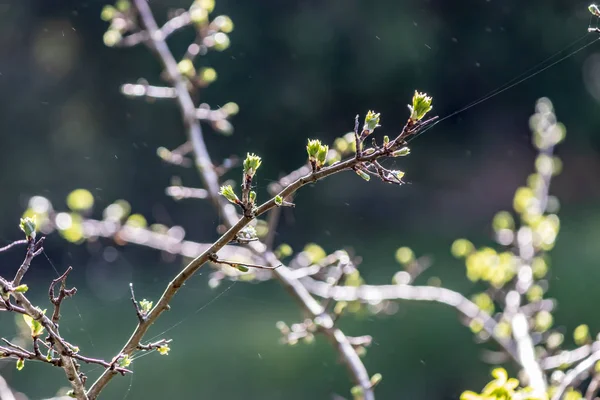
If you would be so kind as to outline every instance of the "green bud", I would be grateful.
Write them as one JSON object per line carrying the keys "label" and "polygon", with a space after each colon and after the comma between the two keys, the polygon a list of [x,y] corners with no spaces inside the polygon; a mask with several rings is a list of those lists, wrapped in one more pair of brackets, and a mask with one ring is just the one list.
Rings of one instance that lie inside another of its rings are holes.
{"label": "green bud", "polygon": [[379,124],[380,120],[380,113],[376,113],[372,111],[368,111],[367,116],[366,114],[363,130],[369,133],[373,132],[376,128],[380,126]]}
{"label": "green bud", "polygon": [[385,135],[383,139],[383,142],[384,146],[388,145],[390,141],[390,140],[389,136]]}
{"label": "green bud", "polygon": [[230,17],[229,17],[225,15],[220,15],[215,18],[212,23],[216,28],[223,32],[228,33],[232,32],[234,28],[234,25]]}
{"label": "green bud", "polygon": [[26,293],[28,290],[28,285],[24,284],[22,284],[14,288],[14,291],[20,293]]}
{"label": "green bud", "polygon": [[370,176],[362,170],[356,169],[355,171],[357,174],[358,175],[365,180],[368,181],[370,180]]}
{"label": "green bud", "polygon": [[227,49],[230,45],[230,40],[229,36],[225,33],[221,32],[218,32],[213,35],[214,44],[213,48],[218,51],[223,51]]}
{"label": "green bud", "polygon": [[364,398],[364,391],[361,386],[358,386],[358,385],[351,388],[351,393],[353,397],[354,400],[360,400]]}
{"label": "green bud", "polygon": [[593,4],[589,5],[588,9],[590,12],[592,14],[597,17],[600,17],[600,9],[597,5]]}
{"label": "green bud", "polygon": [[240,202],[231,185],[223,185],[225,186],[221,186],[220,191],[219,193],[225,197],[226,199],[235,204],[237,204]]}
{"label": "green bud", "polygon": [[408,147],[404,147],[392,153],[392,157],[397,157],[406,156],[410,154],[410,150]]}
{"label": "green bud", "polygon": [[103,41],[106,46],[111,47],[115,46],[122,38],[122,36],[120,32],[115,29],[109,29],[104,33],[103,37]]}
{"label": "green bud", "polygon": [[576,345],[581,346],[587,343],[590,339],[589,331],[589,327],[587,325],[583,324],[577,327],[574,331],[573,337]]}
{"label": "green bud", "polygon": [[170,350],[170,346],[169,348],[168,344],[165,344],[157,348],[157,352],[158,351],[160,355],[168,355],[168,354]]}
{"label": "green bud", "polygon": [[129,367],[131,365],[132,361],[132,360],[129,355],[125,354],[122,358],[119,359],[119,366],[125,368]]}
{"label": "green bud", "polygon": [[321,145],[318,151],[317,156],[317,164],[320,166],[324,165],[326,161],[327,156],[329,149],[328,145]]}
{"label": "green bud", "polygon": [[382,377],[381,373],[376,373],[371,377],[370,382],[372,386],[373,387],[374,387],[381,382],[382,378]]}
{"label": "green bud", "polygon": [[119,11],[124,12],[128,11],[130,9],[131,5],[129,1],[130,0],[119,0],[116,2],[116,6]]}
{"label": "green bud", "polygon": [[75,398],[77,397],[74,390],[70,389],[72,390],[70,390],[65,394],[69,397]]}
{"label": "green bud", "polygon": [[208,11],[194,3],[191,7],[190,10],[190,17],[192,21],[196,24],[202,24],[207,21],[208,17]]}
{"label": "green bud", "polygon": [[283,203],[283,199],[280,195],[276,195],[278,196],[275,196],[274,201],[277,206],[281,206]]}
{"label": "green bud", "polygon": [[293,254],[293,250],[291,246],[289,244],[283,243],[275,250],[276,257],[279,258],[283,258],[291,256]]}
{"label": "green bud", "polygon": [[[38,321],[34,319],[30,316],[25,314],[23,314],[23,318],[28,327],[30,328],[32,337],[38,337],[43,333],[44,329],[43,325]],[[43,310],[42,313],[45,314],[46,310]]]}
{"label": "green bud", "polygon": [[35,217],[26,217],[20,219],[20,229],[24,232],[27,239],[35,239],[36,233],[36,224]]}
{"label": "green bud", "polygon": [[401,171],[391,171],[398,180],[403,180],[401,179],[405,176],[405,172]]}
{"label": "green bud", "polygon": [[321,141],[316,139],[314,140],[309,139],[308,142],[307,147],[307,151],[309,158],[309,160],[314,161],[316,161],[317,157],[317,155],[321,147]]}
{"label": "green bud", "polygon": [[232,267],[240,271],[241,272],[248,272],[249,270],[249,268],[247,266],[239,264],[231,264]]}
{"label": "green bud", "polygon": [[202,69],[199,75],[200,79],[206,83],[210,83],[214,82],[217,78],[217,73],[215,69],[210,67],[208,67]]}
{"label": "green bud", "polygon": [[180,73],[185,76],[190,77],[191,77],[195,76],[196,72],[195,68],[192,61],[189,59],[183,59],[177,64]]}
{"label": "green bud", "polygon": [[251,203],[255,203],[256,197],[257,195],[255,191],[250,191],[249,195],[249,199]]}
{"label": "green bud", "polygon": [[20,371],[24,368],[24,359],[20,358],[19,358],[16,363],[16,369]]}
{"label": "green bud", "polygon": [[150,312],[153,306],[153,301],[149,301],[145,299],[144,299],[139,302],[139,304],[140,308],[143,313],[146,314]]}
{"label": "green bud", "polygon": [[412,100],[412,105],[408,106],[411,113],[410,119],[415,122],[420,121],[432,108],[432,98],[425,93],[421,93],[416,90]]}
{"label": "green bud", "polygon": [[230,116],[238,114],[239,110],[239,106],[237,103],[233,102],[229,102],[227,103],[221,107],[221,110],[225,112],[228,116]]}
{"label": "green bud", "polygon": [[243,166],[244,174],[249,175],[247,176],[253,177],[260,166],[262,162],[261,157],[258,156],[253,153],[252,154],[248,153],[247,152],[247,156],[244,161]]}
{"label": "green bud", "polygon": [[256,240],[257,236],[257,232],[255,227],[250,225],[248,225],[242,229],[237,235],[237,238],[241,240]]}
{"label": "green bud", "polygon": [[112,20],[115,16],[117,11],[113,6],[107,5],[105,6],[104,6],[101,12],[101,19],[108,22]]}

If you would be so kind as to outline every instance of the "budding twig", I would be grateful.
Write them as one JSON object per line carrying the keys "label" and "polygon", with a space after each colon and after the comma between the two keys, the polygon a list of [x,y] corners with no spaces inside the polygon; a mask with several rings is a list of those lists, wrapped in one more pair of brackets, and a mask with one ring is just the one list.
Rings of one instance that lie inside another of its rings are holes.
{"label": "budding twig", "polygon": [[[49,297],[51,302],[54,306],[54,310],[51,318],[52,322],[56,325],[60,318],[60,309],[62,302],[65,298],[70,297],[76,294],[77,290],[76,288],[66,289],[66,281],[67,277],[73,268],[70,265],[65,272],[60,276],[52,281],[49,290]],[[59,282],[61,283],[59,292],[58,296],[55,296],[54,286]]]}

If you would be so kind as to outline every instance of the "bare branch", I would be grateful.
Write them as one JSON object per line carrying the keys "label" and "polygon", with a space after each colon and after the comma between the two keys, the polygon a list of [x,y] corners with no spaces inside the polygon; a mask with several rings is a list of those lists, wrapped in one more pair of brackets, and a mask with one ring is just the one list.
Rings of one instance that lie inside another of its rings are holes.
{"label": "bare branch", "polygon": [[8,245],[1,248],[0,249],[0,253],[4,252],[16,246],[23,244],[27,244],[29,242],[25,239],[21,240],[15,241]]}
{"label": "bare branch", "polygon": [[323,298],[331,298],[337,301],[359,301],[368,302],[388,300],[409,300],[437,302],[453,307],[463,315],[470,320],[477,320],[482,323],[483,329],[495,339],[511,357],[518,361],[518,356],[513,343],[497,336],[495,331],[496,321],[460,293],[444,288],[429,286],[395,285],[363,285],[358,287],[350,286],[333,286],[307,277],[302,279],[302,283],[312,293]]}
{"label": "bare branch", "polygon": [[585,359],[574,368],[567,373],[554,393],[551,400],[560,400],[567,388],[575,384],[579,381],[585,378],[589,371],[595,366],[596,362],[600,360],[600,351],[595,351],[597,352],[592,353],[589,357]]}

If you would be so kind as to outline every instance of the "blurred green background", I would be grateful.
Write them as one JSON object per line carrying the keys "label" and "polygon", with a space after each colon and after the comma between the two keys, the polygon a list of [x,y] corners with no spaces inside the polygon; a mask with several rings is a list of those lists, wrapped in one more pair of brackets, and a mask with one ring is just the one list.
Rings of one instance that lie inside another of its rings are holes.
{"label": "blurred green background", "polygon": [[[329,142],[352,128],[354,115],[372,109],[382,112],[382,131],[397,132],[408,117],[406,106],[415,88],[434,95],[434,112],[442,117],[481,97],[585,35],[590,20],[586,2],[568,0],[405,0],[256,1],[218,0],[214,15],[228,14],[235,22],[231,49],[202,58],[200,64],[215,67],[220,77],[201,97],[215,107],[231,100],[241,105],[232,138],[205,131],[214,160],[251,151],[265,158],[258,179],[258,192],[283,173],[304,163],[307,136]],[[285,214],[276,239],[300,250],[308,242],[318,242],[328,251],[347,246],[365,259],[359,268],[369,283],[387,283],[400,267],[394,262],[394,250],[403,244],[434,258],[436,264],[416,283],[425,283],[430,276],[439,276],[445,286],[469,294],[478,289],[464,277],[464,266],[449,256],[449,246],[456,237],[468,237],[479,245],[491,243],[490,219],[497,211],[510,208],[514,191],[532,171],[534,157],[528,124],[536,99],[545,95],[553,101],[558,118],[567,126],[567,140],[557,150],[564,162],[564,173],[553,181],[552,191],[561,201],[561,232],[554,252],[550,295],[560,300],[555,320],[569,332],[580,323],[588,323],[594,333],[600,329],[597,315],[600,248],[600,46],[599,42],[513,88],[439,124],[412,144],[413,155],[396,163],[411,184],[399,187],[361,180],[353,174],[342,174],[298,193],[296,209]],[[159,85],[160,67],[146,48],[113,49],[103,46],[102,36],[107,26],[99,17],[104,1],[5,0],[0,3],[1,166],[0,244],[20,238],[17,221],[32,194],[46,196],[61,210],[71,189],[86,188],[96,196],[96,215],[116,199],[125,198],[151,222],[185,226],[187,240],[214,241],[219,220],[208,203],[200,201],[175,202],[163,193],[172,176],[181,176],[186,186],[200,185],[196,172],[165,165],[156,156],[157,146],[176,147],[185,138],[178,111],[173,103],[125,99],[119,92],[120,85],[142,78]],[[275,321],[298,322],[303,315],[276,281],[261,284],[227,283],[212,291],[207,284],[208,271],[203,271],[178,294],[171,309],[150,332],[153,336],[188,318],[163,336],[174,339],[170,356],[149,355],[134,362],[135,375],[113,379],[103,399],[162,399],[168,397],[214,399],[331,399],[334,392],[346,396],[352,384],[329,344],[320,337],[314,345],[280,346]],[[340,324],[348,335],[372,334],[375,340],[364,361],[370,372],[384,374],[377,392],[381,399],[456,399],[464,389],[479,389],[487,382],[490,367],[481,361],[481,349],[451,309],[439,305],[401,302],[398,313],[388,317],[344,318]],[[80,289],[75,299],[66,302],[61,331],[87,355],[111,359],[132,331],[136,320],[128,297],[128,282],[134,281],[139,297],[157,299],[166,281],[181,268],[181,260],[169,260],[155,251],[128,246],[117,248],[118,259],[107,261],[104,250],[114,243],[72,246],[53,233],[45,245],[50,262],[43,255],[35,260],[27,278],[34,299],[44,305],[49,281],[69,265],[75,269],[69,280]],[[2,361],[0,374],[33,400],[52,396],[66,381],[61,370],[29,362],[20,374],[12,362]],[[0,274],[11,277],[22,259],[22,250],[12,250],[1,257]],[[169,9],[189,6],[189,0],[152,0],[156,16],[163,23]],[[181,55],[194,34],[186,30],[169,39],[175,54]],[[1,335],[11,338],[17,332],[13,315],[0,315]],[[598,35],[591,34],[563,53],[575,50]],[[101,371],[88,368],[92,379]]]}

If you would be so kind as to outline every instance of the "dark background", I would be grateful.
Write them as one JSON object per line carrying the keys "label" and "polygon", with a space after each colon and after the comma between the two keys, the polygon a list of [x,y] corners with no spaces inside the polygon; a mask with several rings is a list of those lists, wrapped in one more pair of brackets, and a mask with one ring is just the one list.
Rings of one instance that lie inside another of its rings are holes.
{"label": "dark background", "polygon": [[[259,192],[282,172],[293,170],[304,162],[306,137],[329,141],[352,129],[354,115],[372,109],[382,112],[382,131],[397,132],[408,117],[406,106],[416,88],[434,95],[434,112],[442,117],[481,97],[584,36],[590,20],[586,2],[498,0],[433,1],[355,0],[310,1],[218,0],[214,15],[228,14],[235,22],[231,49],[202,58],[199,63],[215,67],[220,77],[201,97],[215,107],[234,100],[241,106],[232,138],[205,132],[214,160],[249,151],[263,155],[264,162],[258,177]],[[559,299],[556,322],[570,331],[580,323],[588,323],[594,333],[600,329],[597,313],[600,246],[600,112],[600,43],[595,43],[562,62],[479,105],[442,122],[412,143],[412,155],[397,162],[410,184],[399,188],[346,173],[298,193],[296,209],[284,217],[277,238],[300,250],[307,242],[318,242],[330,252],[345,245],[364,257],[361,272],[370,283],[387,283],[400,267],[394,262],[394,250],[403,244],[435,258],[435,264],[418,283],[438,275],[445,286],[469,294],[478,289],[464,277],[464,266],[449,256],[449,246],[456,237],[470,237],[477,245],[490,244],[490,220],[496,211],[510,208],[514,191],[534,169],[528,121],[537,99],[547,95],[554,103],[557,116],[567,127],[567,140],[557,149],[564,162],[564,173],[553,181],[552,191],[561,201],[561,231],[553,257],[550,295]],[[0,173],[1,244],[20,238],[18,220],[32,194],[49,197],[57,209],[65,209],[65,196],[73,189],[86,188],[96,196],[96,218],[114,199],[125,198],[151,222],[185,226],[188,240],[213,241],[218,220],[209,204],[201,201],[176,202],[163,195],[172,175],[180,175],[187,186],[199,186],[197,174],[165,165],[155,156],[157,146],[175,147],[185,138],[177,108],[170,102],[149,103],[120,96],[119,85],[143,78],[160,85],[158,64],[146,48],[110,49],[101,42],[107,24],[98,18],[105,1],[5,0],[0,3]],[[297,307],[276,282],[253,285],[238,283],[216,298],[230,283],[211,291],[207,284],[208,271],[201,271],[175,299],[172,311],[160,319],[150,335],[159,334],[183,318],[187,320],[164,335],[174,340],[170,357],[152,354],[134,362],[134,377],[115,378],[105,393],[107,399],[160,399],[168,397],[215,399],[328,399],[333,392],[347,396],[351,383],[330,346],[320,337],[314,345],[279,346],[275,322],[282,319],[291,324],[302,317]],[[342,319],[342,326],[348,335],[373,334],[375,341],[364,362],[371,373],[381,372],[384,379],[377,391],[381,399],[456,399],[464,389],[480,389],[487,381],[490,367],[480,361],[482,346],[475,344],[470,331],[459,323],[453,310],[440,305],[403,302],[395,316]],[[45,246],[50,260],[61,271],[71,264],[75,269],[70,281],[80,288],[76,298],[66,303],[61,331],[87,355],[111,359],[131,332],[136,320],[128,298],[127,283],[133,281],[140,297],[156,299],[182,262],[165,262],[157,251],[119,246],[117,261],[106,262],[102,247],[68,244],[54,233]],[[11,361],[0,362],[0,372],[17,389],[34,399],[53,396],[66,382],[62,371],[31,362],[18,374]],[[44,256],[36,259],[27,278],[34,299],[44,305],[47,283],[57,275]],[[1,256],[0,273],[12,276],[22,258],[22,250],[13,250]],[[170,7],[189,6],[190,1],[151,1],[160,23]],[[193,35],[187,30],[169,40],[176,55],[182,54]],[[1,315],[2,335],[10,338],[16,331],[13,315]],[[578,49],[598,35],[591,34],[563,53]]]}

